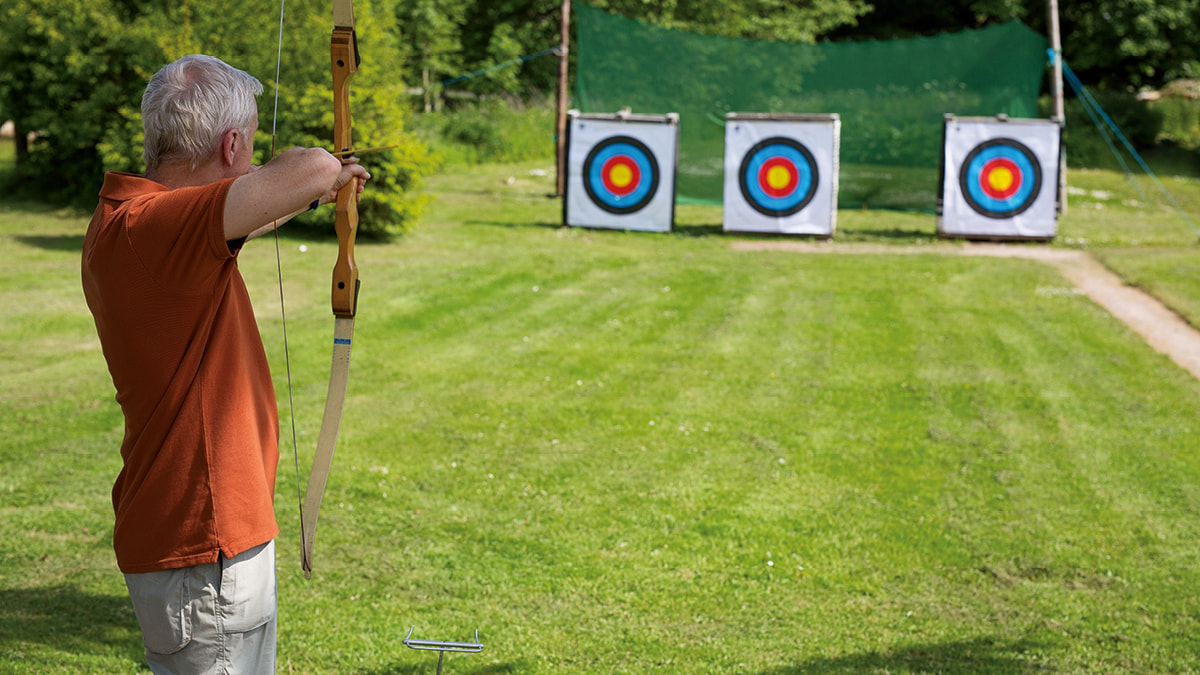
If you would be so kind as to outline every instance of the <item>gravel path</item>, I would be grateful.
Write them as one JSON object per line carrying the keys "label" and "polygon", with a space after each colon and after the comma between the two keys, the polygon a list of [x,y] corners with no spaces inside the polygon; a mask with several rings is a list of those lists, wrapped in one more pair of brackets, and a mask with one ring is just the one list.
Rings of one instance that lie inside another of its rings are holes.
{"label": "gravel path", "polygon": [[1091,299],[1129,327],[1155,349],[1168,356],[1196,378],[1200,380],[1200,333],[1173,311],[1145,292],[1126,284],[1085,251],[1020,245],[973,243],[960,246],[923,246],[901,247],[881,245],[787,240],[742,240],[731,243],[736,250],[780,250],[814,254],[827,253],[850,254],[938,254],[1031,259],[1049,264],[1057,268],[1065,278]]}

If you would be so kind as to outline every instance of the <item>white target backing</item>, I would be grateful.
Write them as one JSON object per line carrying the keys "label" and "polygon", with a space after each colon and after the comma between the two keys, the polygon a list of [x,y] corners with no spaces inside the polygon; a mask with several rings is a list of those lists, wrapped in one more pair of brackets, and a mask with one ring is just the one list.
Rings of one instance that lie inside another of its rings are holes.
{"label": "white target backing", "polygon": [[724,174],[723,230],[731,231],[832,236],[836,226],[840,122],[839,115],[729,113],[726,118]]}
{"label": "white target backing", "polygon": [[676,163],[678,143],[678,115],[583,114],[571,110],[568,128],[567,172],[564,201],[564,223],[573,226],[663,232],[671,231],[674,212]]}
{"label": "white target backing", "polygon": [[945,121],[938,231],[943,236],[975,238],[1050,239],[1056,235],[1057,198],[1061,129],[1057,121],[1036,119],[983,118],[958,118],[947,114]]}

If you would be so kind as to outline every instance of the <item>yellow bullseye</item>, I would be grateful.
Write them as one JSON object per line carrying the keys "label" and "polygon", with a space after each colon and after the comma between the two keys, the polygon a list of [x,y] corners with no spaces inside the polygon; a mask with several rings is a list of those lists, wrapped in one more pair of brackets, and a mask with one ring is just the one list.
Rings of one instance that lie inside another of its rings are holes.
{"label": "yellow bullseye", "polygon": [[625,164],[618,164],[612,168],[609,176],[609,180],[612,185],[618,188],[622,188],[626,187],[632,183],[634,178],[631,168]]}
{"label": "yellow bullseye", "polygon": [[1015,178],[1011,170],[1006,167],[1001,166],[995,168],[989,172],[986,180],[991,188],[998,193],[1003,193],[1009,190],[1013,185]]}
{"label": "yellow bullseye", "polygon": [[770,188],[774,190],[783,190],[791,183],[792,175],[790,171],[784,167],[780,166],[773,166],[768,169],[766,176],[766,181]]}

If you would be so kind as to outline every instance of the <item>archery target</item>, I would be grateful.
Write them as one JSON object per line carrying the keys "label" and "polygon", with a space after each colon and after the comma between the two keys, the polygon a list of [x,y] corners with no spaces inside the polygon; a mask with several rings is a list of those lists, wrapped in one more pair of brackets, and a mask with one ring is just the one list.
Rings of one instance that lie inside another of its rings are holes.
{"label": "archery target", "polygon": [[979,144],[965,158],[960,169],[959,182],[966,203],[975,212],[988,218],[1003,219],[1021,214],[1032,206],[1041,189],[1042,173],[1036,157],[1029,148],[1015,139],[999,138]]}
{"label": "archery target", "polygon": [[628,136],[612,136],[596,144],[587,155],[583,168],[583,183],[589,197],[596,206],[610,213],[621,215],[637,212],[647,205],[657,193],[660,170],[654,155],[647,146],[635,138]]}
{"label": "archery target", "polygon": [[675,165],[678,142],[678,127],[675,116],[650,116],[582,115],[572,114],[569,126],[566,190],[564,201],[564,221],[572,226],[666,232],[671,230],[674,212]]}
{"label": "archery target", "polygon": [[726,123],[725,179],[723,228],[727,231],[766,232],[831,236],[835,226],[838,152],[840,123],[836,115],[775,116],[739,114],[728,115]]}
{"label": "archery target", "polygon": [[946,235],[972,237],[1050,238],[1056,234],[1056,194],[1060,145],[1060,129],[1056,123],[1043,120],[989,120],[948,118],[946,123],[943,160],[943,194],[939,232]]}
{"label": "archery target", "polygon": [[820,173],[811,152],[802,144],[793,139],[785,137],[772,137],[758,143],[745,154],[738,171],[738,178],[742,196],[751,207],[765,216],[776,218],[789,216],[799,211],[810,203],[820,182]]}

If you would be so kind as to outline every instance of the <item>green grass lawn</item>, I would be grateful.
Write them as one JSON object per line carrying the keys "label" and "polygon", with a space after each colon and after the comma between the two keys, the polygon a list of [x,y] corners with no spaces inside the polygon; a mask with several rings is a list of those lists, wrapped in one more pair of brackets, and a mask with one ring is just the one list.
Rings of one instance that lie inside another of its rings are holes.
{"label": "green grass lawn", "polygon": [[[446,657],[445,673],[1094,673],[1200,673],[1200,423],[1200,384],[1038,262],[943,256],[929,215],[847,211],[839,216],[839,239],[930,245],[930,254],[817,256],[732,250],[719,231],[720,209],[682,206],[675,235],[563,229],[550,163],[454,169],[430,181],[436,199],[418,231],[400,241],[358,247],[363,283],[347,412],[318,531],[314,579],[305,582],[300,569],[295,469],[287,447],[279,477],[280,673],[434,673],[436,655],[405,649],[402,638],[469,641],[478,627],[483,653]],[[110,486],[119,466],[121,420],[78,283],[78,250],[86,218],[0,203],[0,370],[0,435],[0,672],[110,673],[143,671],[137,627],[111,552]],[[1166,209],[1107,202],[1105,173],[1072,205],[1056,245],[1086,247],[1147,287],[1171,277],[1181,306],[1196,300],[1195,236]],[[283,237],[282,256],[301,465],[311,462],[329,370],[328,278],[337,245]],[[274,247],[263,240],[249,245],[240,263],[256,303],[289,433]]]}
{"label": "green grass lawn", "polygon": [[1141,287],[1157,297],[1195,326],[1200,326],[1200,237],[1193,228],[1200,217],[1200,178],[1163,176],[1160,181],[1187,216],[1180,215],[1156,184],[1144,176],[1131,178],[1119,173],[1090,170],[1078,170],[1069,172],[1072,184],[1068,213],[1062,220],[1059,244],[1087,249],[1128,283]]}

